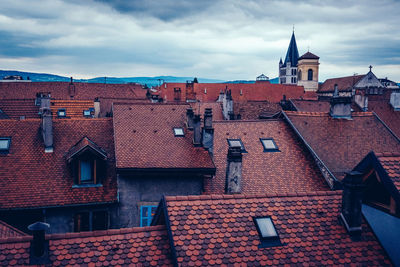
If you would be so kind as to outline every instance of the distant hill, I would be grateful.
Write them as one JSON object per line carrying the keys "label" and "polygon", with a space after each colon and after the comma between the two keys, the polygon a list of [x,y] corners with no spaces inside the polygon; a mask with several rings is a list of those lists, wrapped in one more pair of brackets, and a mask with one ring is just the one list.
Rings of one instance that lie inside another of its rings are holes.
{"label": "distant hill", "polygon": [[[116,84],[135,83],[139,83],[144,85],[153,86],[159,85],[163,82],[175,82],[180,83],[185,82],[189,80],[192,81],[195,77],[185,77],[163,76],[158,76],[154,77],[124,77],[120,78],[116,77],[98,77],[90,79],[73,79],[77,82],[100,83],[111,83]],[[6,76],[15,75],[21,76],[25,80],[29,79],[34,82],[50,82],[57,81],[66,82],[70,81],[70,77],[66,77],[57,75],[42,73],[36,73],[15,71],[5,70],[0,70],[0,79],[2,79]],[[221,83],[226,82],[223,80],[211,79],[203,78],[198,78],[199,83]]]}

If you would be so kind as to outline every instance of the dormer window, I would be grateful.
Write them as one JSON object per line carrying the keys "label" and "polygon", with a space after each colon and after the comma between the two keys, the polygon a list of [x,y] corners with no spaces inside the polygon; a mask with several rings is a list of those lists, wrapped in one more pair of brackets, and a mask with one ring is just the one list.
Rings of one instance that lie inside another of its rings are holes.
{"label": "dormer window", "polygon": [[105,151],[96,145],[96,144],[86,137],[84,137],[74,146],[70,150],[67,155],[67,160],[71,167],[72,172],[74,177],[74,182],[75,186],[91,186],[101,184],[102,179],[105,178],[106,172],[106,165],[107,156]]}
{"label": "dormer window", "polygon": [[253,219],[260,237],[260,247],[266,247],[277,246],[282,245],[280,241],[278,233],[272,220],[271,217],[257,217]]}
{"label": "dormer window", "polygon": [[263,146],[264,150],[264,152],[274,152],[279,151],[278,147],[273,139],[274,138],[260,138],[260,140]]}
{"label": "dormer window", "polygon": [[9,152],[10,147],[11,139],[10,137],[0,137],[0,154],[8,154]]}
{"label": "dormer window", "polygon": [[58,109],[57,114],[58,117],[66,117],[66,110],[64,109]]}
{"label": "dormer window", "polygon": [[174,134],[174,136],[179,137],[184,137],[184,129],[182,128],[173,128]]}
{"label": "dormer window", "polygon": [[247,151],[246,151],[244,146],[241,140],[242,139],[227,139],[229,147],[235,147],[240,146],[242,151],[240,152],[244,153],[247,153]]}

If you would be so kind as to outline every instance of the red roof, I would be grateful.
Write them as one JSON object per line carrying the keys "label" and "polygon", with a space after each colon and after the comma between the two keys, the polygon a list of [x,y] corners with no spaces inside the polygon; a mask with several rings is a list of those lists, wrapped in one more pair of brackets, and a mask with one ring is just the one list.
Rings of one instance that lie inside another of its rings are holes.
{"label": "red roof", "polygon": [[[27,234],[19,230],[12,226],[11,226],[4,222],[0,220],[0,239],[13,237],[17,237],[26,235]],[[0,262],[1,264],[1,259]]]}
{"label": "red roof", "polygon": [[[368,225],[363,221],[360,241],[352,241],[344,226],[340,222],[338,218],[341,208],[342,197],[340,192],[320,192],[303,194],[283,195],[261,195],[257,196],[235,195],[225,195],[166,197],[166,209],[170,234],[173,240],[174,249],[176,256],[175,263],[185,265],[193,264],[197,266],[224,265],[268,266],[311,265],[325,266],[344,265],[378,266],[391,265],[389,258]],[[267,216],[271,218],[281,241],[282,245],[267,247],[260,247],[260,239],[253,218]]]}
{"label": "red roof", "polygon": [[273,103],[266,101],[257,101],[235,102],[234,100],[234,114],[236,115],[240,114],[241,115],[241,119],[246,120],[256,120],[260,118],[260,116],[265,116],[263,117],[271,116],[281,111],[281,106],[277,103]]}
{"label": "red roof", "polygon": [[[170,255],[170,248],[167,233],[165,226],[154,226],[150,227],[134,228],[87,232],[60,234],[47,235],[46,238],[49,242],[49,257],[52,266],[71,266],[75,265],[82,266],[172,266]],[[30,266],[29,261],[31,236],[17,238],[0,240],[0,264],[7,266]]]}
{"label": "red roof", "polygon": [[[11,137],[10,153],[0,155],[1,164],[0,173],[0,209],[48,207],[57,206],[96,203],[105,203],[117,201],[117,187],[115,174],[113,133],[111,119],[79,119],[57,120],[53,121],[54,153],[45,153],[40,130],[40,119],[27,119],[25,120],[0,120],[0,137]],[[69,169],[65,155],[75,144],[86,136],[107,152],[109,160],[107,171],[107,176],[100,187],[73,188],[74,180]]]}
{"label": "red roof", "polygon": [[[186,118],[186,109],[190,107],[187,103],[182,105],[170,104],[114,104],[113,108],[114,118],[114,131],[116,158],[116,162],[117,168],[138,169],[149,169],[153,168],[174,169],[195,169],[214,170],[215,168],[211,158],[206,150],[201,147],[194,147],[192,143],[193,136],[191,132],[185,128]],[[173,129],[176,127],[184,128],[185,137],[175,137]]]}
{"label": "red roof", "polygon": [[382,100],[371,101],[369,96],[368,99],[368,110],[376,113],[380,119],[382,119],[387,126],[396,134],[396,136],[400,138],[400,111],[395,111],[388,101]]}
{"label": "red roof", "polygon": [[400,153],[377,153],[376,155],[380,162],[383,167],[387,173],[388,175],[392,180],[397,189],[400,191]]}
{"label": "red roof", "polygon": [[[291,101],[294,105],[297,111],[308,112],[326,112],[326,113],[330,111],[330,104],[329,100],[291,100]],[[351,108],[355,111],[361,111],[357,104],[353,103],[352,104]]]}
{"label": "red roof", "polygon": [[[283,95],[286,95],[287,99],[300,99],[304,94],[304,89],[302,86],[266,83],[241,84],[213,83],[194,83],[194,91],[196,95],[196,99],[205,102],[215,101],[218,99],[220,92],[229,89],[232,93],[232,97],[234,101],[267,101],[277,103],[283,99]],[[181,88],[181,101],[186,101],[186,83],[165,83],[161,86],[162,96],[166,102],[174,101],[174,88]]]}
{"label": "red roof", "polygon": [[212,110],[213,121],[220,120],[224,120],[221,103],[213,102],[199,102],[193,103],[189,103],[191,107],[192,107],[195,114],[200,114],[203,120],[203,116],[206,108],[211,108]]}
{"label": "red roof", "polygon": [[51,106],[50,106],[52,113],[53,117],[56,118],[58,114],[57,115],[57,111],[60,109],[65,109],[66,113],[66,117],[71,118],[83,118],[83,111],[85,110],[89,110],[89,108],[94,108],[94,101],[92,100],[51,100]]}
{"label": "red roof", "polygon": [[0,102],[0,109],[9,117],[7,118],[16,119],[20,119],[21,117],[30,118],[39,118],[39,107],[35,105],[35,99],[1,99]]}
{"label": "red roof", "polygon": [[335,84],[338,86],[338,90],[341,91],[351,91],[353,87],[359,80],[365,76],[366,75],[353,75],[355,76],[350,76],[337,78],[327,79],[323,84],[319,86],[319,88],[318,92],[333,92]]}
{"label": "red roof", "polygon": [[[220,194],[225,192],[226,171],[227,161],[228,144],[227,139],[241,139],[247,153],[243,153],[242,164],[242,193],[248,194],[269,193],[307,192],[321,190],[330,190],[325,183],[322,176],[309,153],[307,153],[289,126],[283,120],[267,120],[265,121],[234,121],[216,122],[213,124],[214,130],[214,161],[217,168],[215,177],[206,181],[205,188],[207,193],[216,194]],[[264,150],[260,138],[273,138],[280,152],[263,152]]]}
{"label": "red roof", "polygon": [[[50,92],[52,99],[71,99],[69,91],[70,86],[70,82],[31,82],[27,83],[15,82],[10,82],[4,83],[0,83],[0,99],[35,99],[38,92]],[[145,99],[147,90],[142,89],[141,85],[135,84],[112,84],[88,83],[74,82],[75,92],[73,99],[86,100],[93,100],[97,97],[115,97],[136,98]]]}
{"label": "red roof", "polygon": [[328,113],[310,112],[291,112],[287,111],[286,113],[290,121],[304,139],[328,168],[338,179],[343,179],[345,171],[350,171],[372,150],[377,153],[386,152],[396,152],[400,151],[400,141],[394,136],[390,132],[375,115],[369,112],[353,112],[351,120],[332,118]]}

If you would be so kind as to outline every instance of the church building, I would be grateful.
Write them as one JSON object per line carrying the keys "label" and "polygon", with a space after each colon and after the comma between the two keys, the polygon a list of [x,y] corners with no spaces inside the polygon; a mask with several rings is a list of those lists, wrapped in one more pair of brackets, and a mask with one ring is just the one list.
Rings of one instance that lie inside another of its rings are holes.
{"label": "church building", "polygon": [[310,52],[309,51],[300,57],[297,46],[295,36],[293,31],[291,38],[284,62],[282,62],[282,58],[280,59],[279,66],[279,83],[284,84],[291,84],[295,85],[304,86],[305,91],[317,91],[318,89],[319,57]]}

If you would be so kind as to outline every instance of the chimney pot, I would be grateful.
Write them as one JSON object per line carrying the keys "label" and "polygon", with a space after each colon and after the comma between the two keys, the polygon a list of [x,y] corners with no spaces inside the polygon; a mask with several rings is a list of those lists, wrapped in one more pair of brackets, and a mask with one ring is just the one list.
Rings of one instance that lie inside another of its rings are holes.
{"label": "chimney pot", "polygon": [[194,118],[194,113],[192,108],[187,108],[186,112],[187,118],[187,127],[189,130],[193,130]]}
{"label": "chimney pot", "polygon": [[204,118],[204,128],[207,129],[211,129],[212,127],[212,108],[207,108],[205,109]]}
{"label": "chimney pot", "polygon": [[100,116],[100,102],[99,98],[95,98],[94,103],[94,117],[97,118]]}
{"label": "chimney pot", "polygon": [[330,101],[330,116],[334,118],[338,118],[351,119],[351,106],[352,102],[351,97],[338,97],[340,96],[334,94]]}
{"label": "chimney pot", "polygon": [[350,235],[359,235],[361,232],[362,215],[361,211],[362,205],[362,196],[364,187],[361,173],[356,171],[350,171],[342,181],[343,186],[342,203],[342,207],[340,216],[345,225],[347,230]]}
{"label": "chimney pot", "polygon": [[45,231],[49,229],[50,225],[46,223],[42,222],[36,222],[36,223],[29,225],[28,228],[33,234],[33,240],[31,241],[30,254],[30,264],[39,264],[37,265],[49,263],[48,251],[49,247],[48,241],[45,240]]}
{"label": "chimney pot", "polygon": [[194,115],[193,118],[193,142],[194,146],[201,146],[201,129],[200,120],[201,122],[200,115]]}
{"label": "chimney pot", "polygon": [[226,193],[230,194],[235,193],[240,193],[241,191],[242,169],[242,155],[241,146],[230,146],[228,149],[227,161],[226,182]]}

